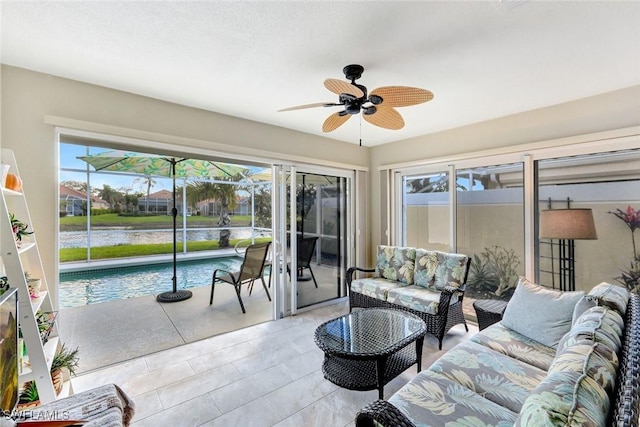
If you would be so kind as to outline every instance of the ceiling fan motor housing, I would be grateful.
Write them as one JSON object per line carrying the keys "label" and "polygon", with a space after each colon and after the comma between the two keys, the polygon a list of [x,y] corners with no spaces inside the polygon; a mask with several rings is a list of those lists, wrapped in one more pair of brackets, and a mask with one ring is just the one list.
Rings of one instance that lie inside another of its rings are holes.
{"label": "ceiling fan motor housing", "polygon": [[363,85],[357,84],[352,81],[352,85],[357,87],[363,92],[363,96],[359,98],[355,98],[355,97],[349,94],[340,94],[340,101],[344,103],[345,107],[345,111],[349,114],[359,114],[362,107],[364,103],[368,102],[368,95],[367,88]]}
{"label": "ceiling fan motor housing", "polygon": [[364,70],[364,67],[360,65],[354,64],[350,64],[352,65],[348,65],[343,68],[343,72],[348,80],[354,81],[360,78]]}

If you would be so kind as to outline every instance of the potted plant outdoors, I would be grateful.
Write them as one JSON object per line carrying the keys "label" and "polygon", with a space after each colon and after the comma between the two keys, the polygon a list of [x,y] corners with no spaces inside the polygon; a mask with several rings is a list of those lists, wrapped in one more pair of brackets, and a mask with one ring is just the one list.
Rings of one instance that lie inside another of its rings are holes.
{"label": "potted plant outdoors", "polygon": [[54,355],[50,370],[51,376],[56,393],[60,393],[62,389],[64,379],[63,370],[67,369],[70,375],[75,375],[75,369],[78,367],[79,361],[78,353],[80,349],[71,350],[67,349],[64,344],[63,344],[58,352]]}
{"label": "potted plant outdoors", "polygon": [[20,247],[22,242],[22,237],[33,234],[33,231],[27,231],[29,225],[17,219],[12,212],[10,215],[10,221],[12,226],[12,230],[18,247]]}
{"label": "potted plant outdoors", "polygon": [[34,299],[40,297],[41,283],[41,279],[39,278],[32,277],[26,270],[24,274],[27,285],[29,292],[30,298]]}
{"label": "potted plant outdoors", "polygon": [[633,257],[630,263],[630,269],[621,271],[621,276],[615,278],[618,282],[625,286],[630,292],[640,292],[640,255],[637,250],[635,238],[635,231],[640,228],[640,210],[635,210],[629,205],[625,211],[618,209],[614,212],[609,212],[624,222],[629,229],[631,234]]}

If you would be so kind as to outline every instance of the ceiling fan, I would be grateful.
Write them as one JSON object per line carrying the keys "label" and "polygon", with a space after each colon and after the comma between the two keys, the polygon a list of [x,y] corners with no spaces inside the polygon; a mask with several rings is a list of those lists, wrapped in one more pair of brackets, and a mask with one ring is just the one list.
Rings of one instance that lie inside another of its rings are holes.
{"label": "ceiling fan", "polygon": [[325,121],[321,130],[326,133],[335,130],[347,121],[351,116],[362,112],[365,120],[372,124],[386,129],[397,130],[403,128],[405,123],[402,117],[394,107],[401,107],[415,105],[429,101],[434,97],[433,93],[427,90],[408,86],[386,86],[375,89],[369,94],[366,87],[355,82],[363,73],[365,67],[355,64],[344,66],[343,72],[350,83],[341,80],[329,78],[324,81],[324,86],[332,92],[339,95],[338,103],[323,102],[301,105],[278,110],[280,112],[319,107],[343,106],[344,110],[332,114]]}

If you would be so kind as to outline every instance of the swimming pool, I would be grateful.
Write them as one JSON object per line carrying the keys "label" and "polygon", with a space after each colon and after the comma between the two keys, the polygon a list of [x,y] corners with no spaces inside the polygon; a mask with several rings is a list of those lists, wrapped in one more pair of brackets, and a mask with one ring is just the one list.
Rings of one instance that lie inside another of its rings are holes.
{"label": "swimming pool", "polygon": [[[114,268],[89,270],[74,272],[60,272],[59,277],[59,295],[61,308],[68,308],[148,295],[155,295],[172,289],[173,263],[162,263],[137,266],[119,266]],[[177,265],[177,289],[191,288],[210,285],[213,271],[217,268],[232,270],[238,270],[242,263],[243,258],[233,256],[198,260],[180,261]]]}

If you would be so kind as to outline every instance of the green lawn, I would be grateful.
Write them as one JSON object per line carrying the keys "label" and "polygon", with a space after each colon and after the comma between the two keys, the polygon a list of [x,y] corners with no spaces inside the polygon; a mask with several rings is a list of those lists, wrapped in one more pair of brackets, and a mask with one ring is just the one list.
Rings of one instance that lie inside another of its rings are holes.
{"label": "green lawn", "polygon": [[[169,215],[145,216],[121,216],[114,214],[95,215],[91,216],[91,227],[111,227],[115,226],[145,229],[162,228],[171,228],[172,224],[172,217]],[[60,217],[60,231],[81,231],[86,230],[87,220],[87,216]],[[187,224],[189,228],[200,228],[217,227],[218,216],[187,216]],[[251,215],[236,215],[231,217],[231,227],[246,226],[251,226]],[[182,226],[183,217],[179,215],[176,219],[178,226]]]}
{"label": "green lawn", "polygon": [[[112,246],[96,247],[91,249],[91,260],[156,255],[173,253],[173,243],[164,243],[162,244],[122,245]],[[87,259],[87,253],[86,248],[68,248],[64,249],[60,249],[60,262],[64,262],[83,261]],[[187,252],[215,250],[220,248],[217,241],[195,241],[193,242],[187,242]],[[267,241],[271,241],[271,238],[255,238],[256,243]],[[243,238],[240,247],[248,246],[251,242]],[[230,240],[230,247],[233,248],[240,239]],[[177,252],[182,252],[183,247],[182,243],[177,243]]]}

